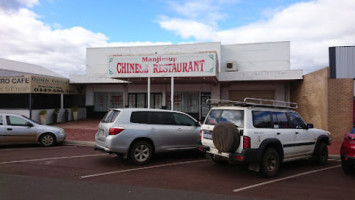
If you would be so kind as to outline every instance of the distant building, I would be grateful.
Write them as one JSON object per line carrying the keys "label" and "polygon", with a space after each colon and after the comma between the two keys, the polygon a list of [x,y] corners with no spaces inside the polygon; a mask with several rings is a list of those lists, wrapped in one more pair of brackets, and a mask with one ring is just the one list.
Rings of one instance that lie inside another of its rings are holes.
{"label": "distant building", "polygon": [[[37,121],[39,120],[39,110],[47,110],[47,124],[55,122],[63,121],[66,119],[71,119],[70,113],[72,107],[85,107],[85,93],[83,86],[79,85],[69,85],[69,79],[63,77],[58,74],[40,66],[27,63],[19,62],[0,58],[0,112],[20,114],[31,118]],[[86,109],[80,108],[80,117],[82,118],[86,117]],[[59,111],[58,120],[53,118],[52,115],[55,109]],[[66,109],[69,114],[65,113]],[[64,116],[66,114],[69,116]]]}
{"label": "distant building", "polygon": [[212,43],[182,44],[176,45],[125,47],[87,48],[86,67],[86,74],[73,76],[69,79],[71,84],[86,84],[86,104],[88,116],[102,116],[110,107],[143,107],[172,109],[188,113],[201,121],[209,110],[206,99],[219,99],[242,100],[246,97],[252,97],[290,101],[290,84],[296,80],[302,80],[302,70],[290,70],[290,42],[271,42],[263,43],[223,45],[217,41]]}

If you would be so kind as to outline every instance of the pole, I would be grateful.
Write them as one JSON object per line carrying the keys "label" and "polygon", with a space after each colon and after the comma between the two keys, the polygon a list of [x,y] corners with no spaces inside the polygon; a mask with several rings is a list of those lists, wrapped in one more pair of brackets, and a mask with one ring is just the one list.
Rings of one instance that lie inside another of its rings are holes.
{"label": "pole", "polygon": [[148,102],[148,110],[150,107],[150,97],[151,87],[150,89],[151,85],[151,81],[149,76],[148,78],[148,87],[147,92],[148,90],[147,94]]}
{"label": "pole", "polygon": [[171,77],[171,110],[174,110],[174,107],[173,109],[174,105],[174,77]]}

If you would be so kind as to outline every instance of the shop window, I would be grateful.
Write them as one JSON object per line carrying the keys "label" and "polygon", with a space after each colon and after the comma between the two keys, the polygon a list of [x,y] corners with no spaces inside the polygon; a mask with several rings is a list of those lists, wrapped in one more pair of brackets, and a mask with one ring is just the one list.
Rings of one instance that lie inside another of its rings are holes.
{"label": "shop window", "polygon": [[97,112],[106,112],[111,108],[122,108],[124,107],[123,102],[123,96],[122,92],[114,92],[110,93],[106,92],[95,92],[94,95],[94,111]]}
{"label": "shop window", "polygon": [[[199,113],[199,92],[175,92],[174,95],[174,110],[175,110],[187,113]],[[171,102],[170,93],[167,93],[167,104],[168,109],[171,109]]]}
{"label": "shop window", "polygon": [[0,108],[6,109],[10,108],[14,108],[18,109],[19,108],[23,108],[28,109],[29,107],[29,94],[0,94]]}
{"label": "shop window", "polygon": [[32,109],[49,109],[60,108],[61,104],[61,98],[60,94],[32,94]]}
{"label": "shop window", "polygon": [[64,95],[64,106],[65,108],[80,107],[85,107],[85,95]]}

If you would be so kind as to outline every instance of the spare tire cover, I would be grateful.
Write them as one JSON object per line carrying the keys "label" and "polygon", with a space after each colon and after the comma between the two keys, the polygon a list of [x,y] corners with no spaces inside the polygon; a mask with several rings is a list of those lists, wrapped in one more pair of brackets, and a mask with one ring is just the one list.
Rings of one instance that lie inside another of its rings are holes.
{"label": "spare tire cover", "polygon": [[237,126],[229,122],[222,122],[215,125],[215,126],[212,133],[212,138],[214,145],[219,151],[220,152],[233,152],[239,147],[240,141],[240,134],[238,128],[237,130]]}

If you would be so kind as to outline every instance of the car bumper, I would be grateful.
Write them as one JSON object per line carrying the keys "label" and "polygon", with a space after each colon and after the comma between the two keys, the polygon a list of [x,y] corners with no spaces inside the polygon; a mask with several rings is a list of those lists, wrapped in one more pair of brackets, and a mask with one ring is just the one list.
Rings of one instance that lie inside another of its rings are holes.
{"label": "car bumper", "polygon": [[61,143],[65,141],[66,139],[66,134],[60,134],[62,135],[57,135],[56,137],[57,143]]}
{"label": "car bumper", "polygon": [[342,162],[350,165],[355,165],[355,157],[348,156],[342,155],[341,154],[341,158]]}
{"label": "car bumper", "polygon": [[214,148],[211,148],[207,146],[200,145],[198,148],[198,150],[204,153],[217,155],[225,158],[231,161],[240,162],[244,162],[249,163],[258,162],[260,161],[260,157],[257,149],[243,149],[242,153],[232,153],[218,152],[218,150]]}

